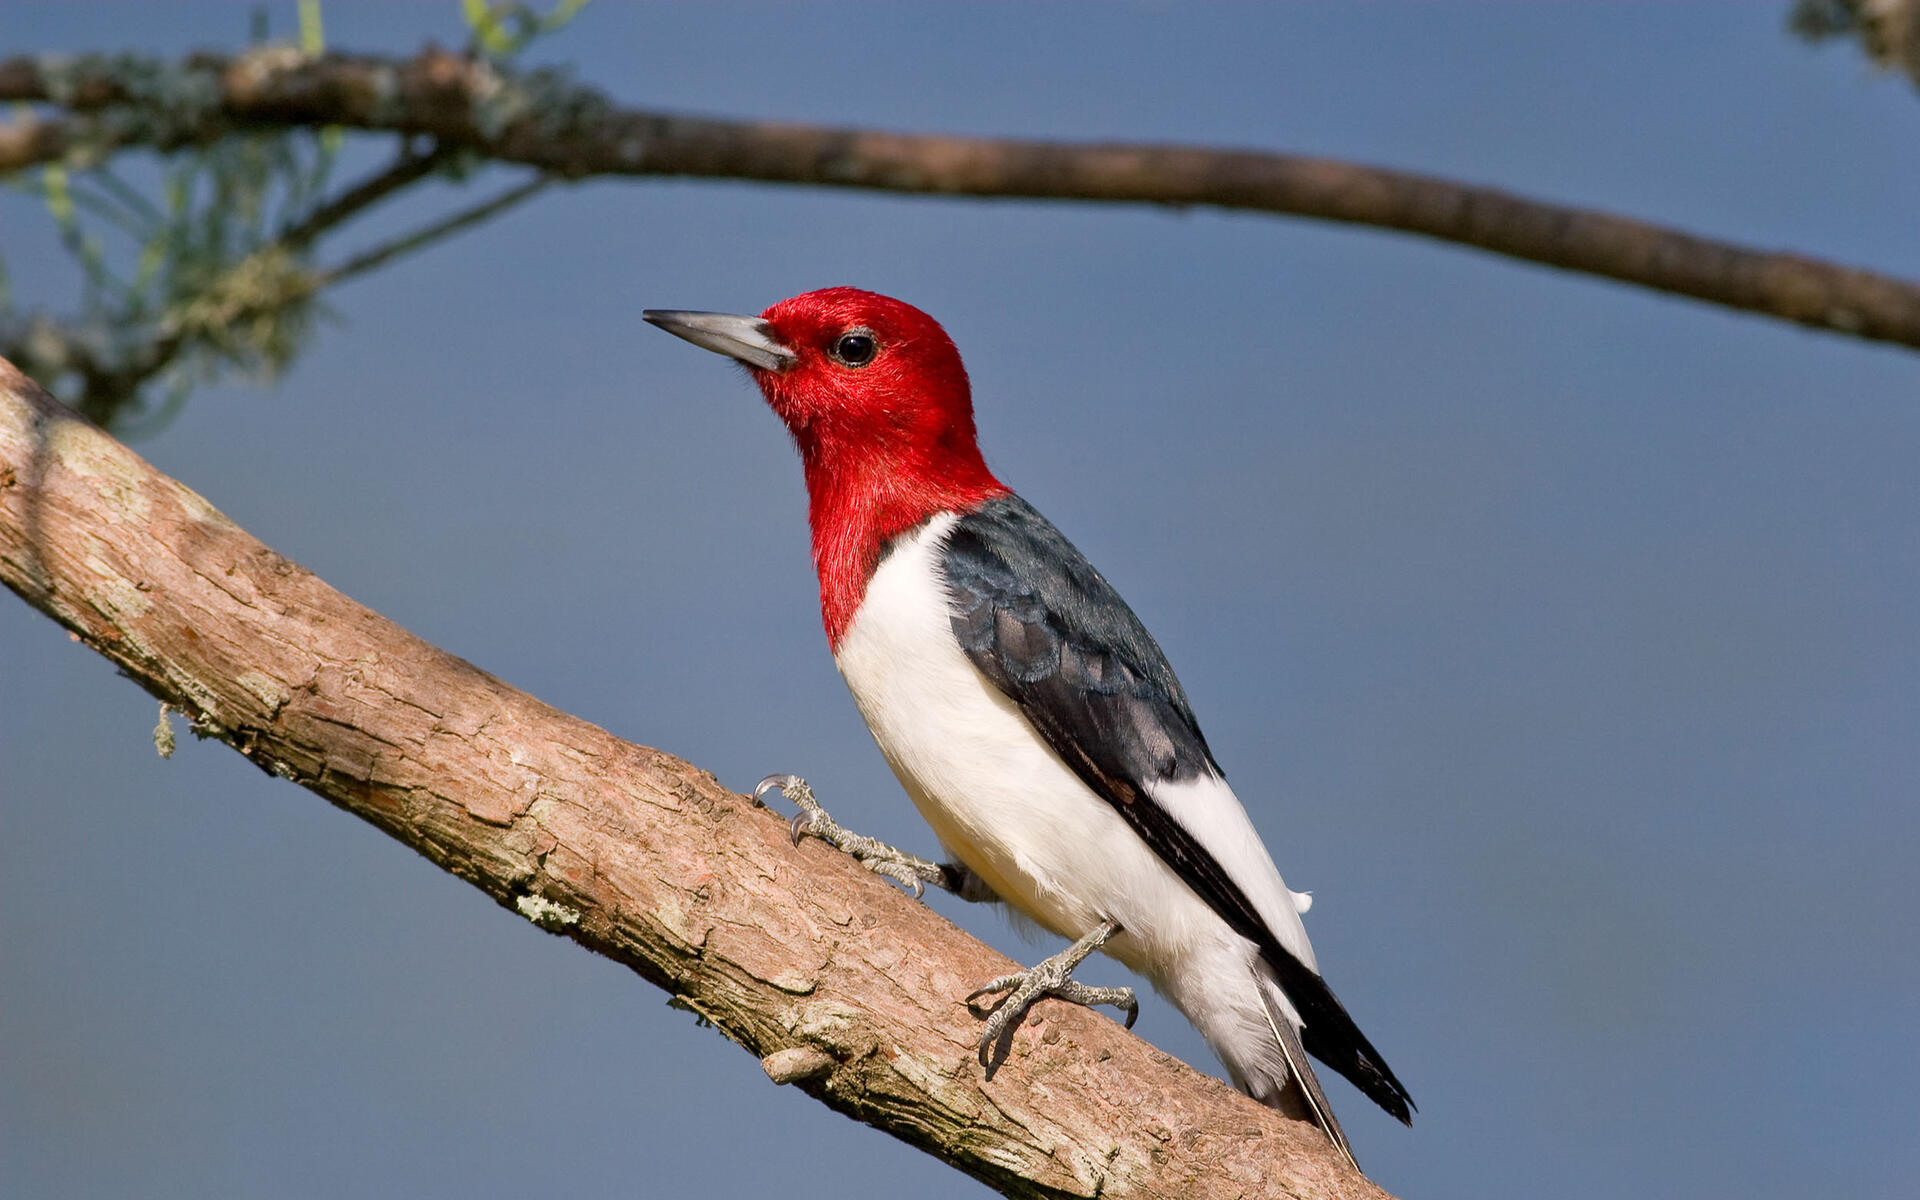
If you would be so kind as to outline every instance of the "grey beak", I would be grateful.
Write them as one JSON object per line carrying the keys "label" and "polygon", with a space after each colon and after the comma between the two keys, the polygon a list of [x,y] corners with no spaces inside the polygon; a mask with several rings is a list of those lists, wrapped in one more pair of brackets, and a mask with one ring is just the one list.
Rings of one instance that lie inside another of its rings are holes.
{"label": "grey beak", "polygon": [[798,360],[794,351],[774,339],[770,324],[756,317],[696,311],[648,309],[641,314],[644,320],[674,335],[701,347],[733,358],[752,368],[780,372]]}

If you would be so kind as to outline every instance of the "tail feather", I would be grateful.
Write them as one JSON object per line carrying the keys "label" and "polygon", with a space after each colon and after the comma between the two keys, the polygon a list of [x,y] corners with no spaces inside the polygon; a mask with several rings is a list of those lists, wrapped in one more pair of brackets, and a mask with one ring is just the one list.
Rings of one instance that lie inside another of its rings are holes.
{"label": "tail feather", "polygon": [[1262,954],[1291,1006],[1299,1013],[1304,1026],[1299,1035],[1307,1052],[1353,1083],[1366,1096],[1404,1124],[1410,1124],[1414,1106],[1410,1095],[1317,972],[1305,965],[1270,939]]}
{"label": "tail feather", "polygon": [[1299,1085],[1311,1115],[1354,1170],[1360,1170],[1348,1140],[1311,1066],[1297,1030],[1285,1014],[1279,1011],[1272,993],[1273,984],[1256,970],[1256,986],[1269,1027],[1284,1057],[1293,1080]]}

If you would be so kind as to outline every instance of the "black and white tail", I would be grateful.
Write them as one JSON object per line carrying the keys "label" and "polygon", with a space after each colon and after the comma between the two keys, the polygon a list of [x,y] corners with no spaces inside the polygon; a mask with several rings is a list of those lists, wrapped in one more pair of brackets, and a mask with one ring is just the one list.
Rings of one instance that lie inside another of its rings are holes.
{"label": "black and white tail", "polygon": [[1308,1060],[1307,1053],[1293,1024],[1280,1009],[1273,994],[1274,984],[1256,969],[1256,984],[1269,1027],[1285,1059],[1291,1077],[1299,1085],[1310,1115],[1354,1170],[1360,1170],[1348,1140]]}

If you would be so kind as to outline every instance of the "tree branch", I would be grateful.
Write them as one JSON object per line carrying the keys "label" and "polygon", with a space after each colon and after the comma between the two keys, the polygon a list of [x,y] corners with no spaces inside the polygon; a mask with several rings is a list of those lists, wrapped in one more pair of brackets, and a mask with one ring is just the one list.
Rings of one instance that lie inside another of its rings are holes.
{"label": "tree branch", "polygon": [[1385,1193],[1346,1169],[1316,1128],[1265,1109],[1084,1010],[1049,1003],[1016,1034],[1012,1059],[989,1085],[973,1059],[977,1026],[961,999],[974,985],[1007,969],[1006,960],[895,888],[817,843],[790,846],[785,822],[673,756],[624,742],[426,644],[257,542],[200,498],[64,407],[0,359],[0,579],[210,736],[373,824],[542,926],[627,965],[761,1058],[769,1076],[947,1161],[1013,1197],[1210,1198],[1252,1195],[1387,1200]]}
{"label": "tree branch", "polygon": [[[696,176],[988,198],[1032,198],[1215,207],[1285,214],[1398,230],[1868,339],[1920,348],[1920,284],[1796,255],[1762,251],[1625,218],[1402,171],[1282,153],[1155,144],[1088,144],[903,134],[784,123],[706,119],[617,107],[601,94],[552,72],[508,74],[494,64],[432,49],[410,60],[334,55],[311,59],[279,46],[236,57],[197,56],[177,65],[152,60],[98,57],[67,61],[21,58],[0,62],[0,100],[56,103],[76,111],[163,105],[169,119],[153,123],[163,133],[220,128],[223,124],[330,125],[431,135],[445,144],[566,176]],[[140,137],[136,129],[114,133],[120,146]]]}

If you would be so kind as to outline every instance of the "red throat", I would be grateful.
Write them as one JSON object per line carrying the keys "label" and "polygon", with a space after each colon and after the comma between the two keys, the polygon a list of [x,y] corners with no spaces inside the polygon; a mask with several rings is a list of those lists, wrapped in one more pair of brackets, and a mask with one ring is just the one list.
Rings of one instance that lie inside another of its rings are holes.
{"label": "red throat", "polygon": [[920,310],[891,298],[851,288],[829,288],[782,301],[761,315],[795,360],[783,370],[753,372],[770,406],[788,426],[802,457],[808,491],[813,554],[820,581],[823,622],[836,652],[860,605],[886,543],[941,512],[969,510],[1009,490],[990,473],[977,447],[969,386],[959,354],[941,327]]}
{"label": "red throat", "polygon": [[831,649],[836,651],[864,598],[866,587],[888,542],[941,512],[966,512],[1010,490],[993,477],[975,448],[971,462],[948,462],[931,471],[918,464],[889,462],[878,457],[852,464],[828,447],[810,447],[798,434],[808,489],[813,558],[820,583],[822,618]]}

